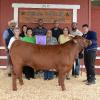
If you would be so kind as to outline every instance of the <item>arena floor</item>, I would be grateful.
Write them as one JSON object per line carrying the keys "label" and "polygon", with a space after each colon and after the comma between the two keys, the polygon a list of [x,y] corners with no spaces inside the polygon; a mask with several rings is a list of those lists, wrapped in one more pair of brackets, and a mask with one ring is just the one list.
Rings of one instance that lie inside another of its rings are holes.
{"label": "arena floor", "polygon": [[56,78],[52,80],[47,80],[49,81],[45,80],[44,82],[43,78],[39,78],[35,79],[27,80],[24,78],[23,77],[24,83],[23,87],[22,85],[21,87],[18,83],[18,90],[16,91],[12,91],[12,81],[11,77],[7,77],[6,70],[0,70],[0,100],[100,100],[100,76],[95,76],[97,77],[96,84],[94,85],[88,86],[86,85],[81,81],[85,79],[85,73],[83,73],[83,75],[78,78],[76,78],[72,77],[71,80],[65,80],[66,87],[66,91],[61,91],[61,89],[58,85],[57,80],[57,78]]}

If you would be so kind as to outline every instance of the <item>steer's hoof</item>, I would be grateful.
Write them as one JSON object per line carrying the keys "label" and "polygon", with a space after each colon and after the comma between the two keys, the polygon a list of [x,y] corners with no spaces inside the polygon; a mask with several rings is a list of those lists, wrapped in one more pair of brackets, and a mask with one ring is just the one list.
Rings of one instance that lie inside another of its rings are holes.
{"label": "steer's hoof", "polygon": [[57,84],[60,86],[61,86],[61,84]]}
{"label": "steer's hoof", "polygon": [[23,81],[22,83],[21,81],[20,85],[24,85]]}
{"label": "steer's hoof", "polygon": [[17,88],[13,88],[13,91],[17,91]]}
{"label": "steer's hoof", "polygon": [[66,89],[67,88],[62,88],[62,91],[65,91]]}

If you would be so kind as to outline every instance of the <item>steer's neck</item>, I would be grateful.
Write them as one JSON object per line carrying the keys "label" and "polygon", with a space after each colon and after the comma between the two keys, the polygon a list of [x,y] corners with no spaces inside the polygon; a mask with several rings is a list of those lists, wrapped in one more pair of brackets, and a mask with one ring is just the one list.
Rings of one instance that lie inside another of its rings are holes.
{"label": "steer's neck", "polygon": [[[65,47],[64,51],[65,49],[67,53],[69,53],[73,54],[74,57],[77,58],[79,54],[79,53],[82,49],[82,47],[78,44],[66,44]],[[67,52],[68,49],[69,52]]]}

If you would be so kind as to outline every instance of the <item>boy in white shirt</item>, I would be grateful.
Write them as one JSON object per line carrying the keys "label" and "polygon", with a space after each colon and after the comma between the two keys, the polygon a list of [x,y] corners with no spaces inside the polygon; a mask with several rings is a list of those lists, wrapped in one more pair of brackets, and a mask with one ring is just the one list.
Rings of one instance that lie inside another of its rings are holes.
{"label": "boy in white shirt", "polygon": [[14,35],[10,40],[9,44],[8,45],[8,49],[10,49],[12,45],[12,43],[16,40],[20,40],[21,39],[19,35],[20,35],[21,31],[20,33],[20,28],[16,27],[15,29],[14,27]]}

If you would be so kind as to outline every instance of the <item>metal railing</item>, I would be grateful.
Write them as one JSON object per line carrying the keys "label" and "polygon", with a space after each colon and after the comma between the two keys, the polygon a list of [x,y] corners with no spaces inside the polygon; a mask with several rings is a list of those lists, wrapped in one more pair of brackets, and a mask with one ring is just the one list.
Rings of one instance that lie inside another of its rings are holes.
{"label": "metal railing", "polygon": [[[2,60],[6,60],[7,58],[7,56],[1,56],[0,54],[0,62]],[[5,50],[5,47],[4,46],[0,46],[0,50]],[[5,66],[1,66],[0,64],[0,68],[7,68],[6,64]]]}

